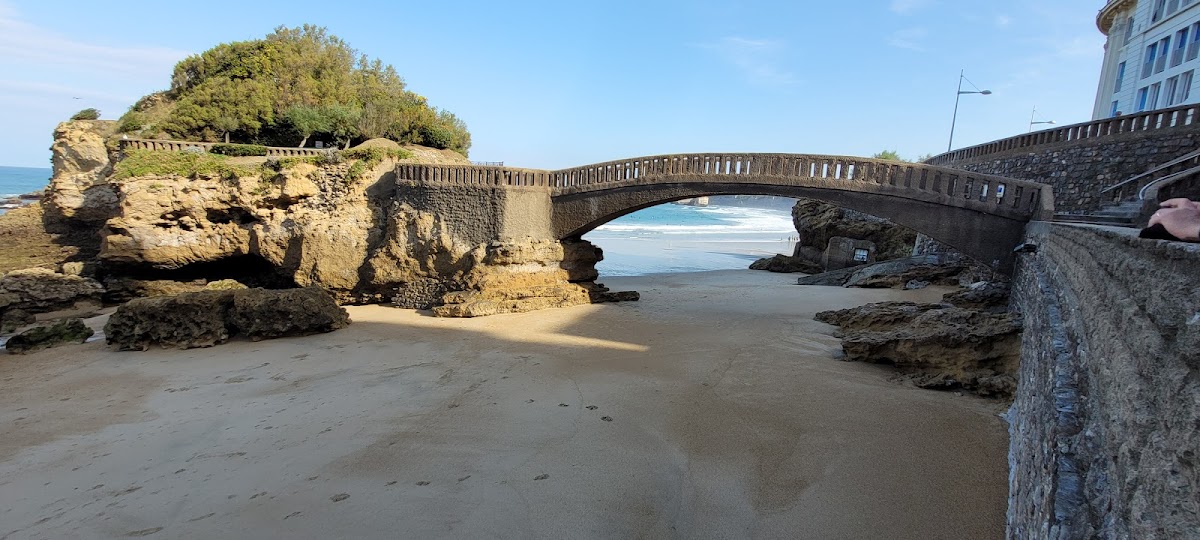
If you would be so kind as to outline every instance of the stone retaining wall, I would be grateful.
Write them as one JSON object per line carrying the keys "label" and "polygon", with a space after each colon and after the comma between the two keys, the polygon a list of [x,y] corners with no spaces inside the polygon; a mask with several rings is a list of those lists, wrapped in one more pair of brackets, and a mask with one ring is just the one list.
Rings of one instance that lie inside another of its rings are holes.
{"label": "stone retaining wall", "polygon": [[1132,199],[1141,185],[1134,184],[1124,189],[1101,194],[1102,190],[1197,149],[1200,144],[1200,104],[1084,123],[1031,133],[952,151],[929,159],[925,163],[987,174],[1039,182],[1052,185],[1057,212],[1080,213],[1096,210],[1105,203]]}
{"label": "stone retaining wall", "polygon": [[1027,240],[1038,245],[1037,253],[1022,255],[1014,285],[1014,306],[1023,313],[1025,326],[1017,397],[1011,411],[1009,538],[1193,538],[1200,524],[1200,368],[1200,245],[1138,239],[1119,230],[1059,224],[1033,223]]}

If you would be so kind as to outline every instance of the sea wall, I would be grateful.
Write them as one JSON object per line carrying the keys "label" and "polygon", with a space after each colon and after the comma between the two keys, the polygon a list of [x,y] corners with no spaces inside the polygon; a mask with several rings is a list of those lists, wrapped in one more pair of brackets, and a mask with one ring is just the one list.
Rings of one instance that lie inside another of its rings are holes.
{"label": "sea wall", "polygon": [[1101,190],[1194,150],[1200,145],[1200,124],[1192,124],[1177,129],[1120,133],[1104,138],[1049,142],[1041,145],[1000,151],[972,157],[960,157],[948,154],[931,159],[929,163],[981,173],[1041,182],[1053,186],[1056,212],[1084,212],[1098,209],[1102,204],[1113,200],[1114,194],[1102,194]]}
{"label": "sea wall", "polygon": [[1122,230],[1039,222],[1030,225],[1027,239],[1038,251],[1020,256],[1012,301],[1025,318],[1017,398],[1011,410],[1009,538],[1192,538],[1200,526],[1200,341],[1200,244],[1141,240]]}

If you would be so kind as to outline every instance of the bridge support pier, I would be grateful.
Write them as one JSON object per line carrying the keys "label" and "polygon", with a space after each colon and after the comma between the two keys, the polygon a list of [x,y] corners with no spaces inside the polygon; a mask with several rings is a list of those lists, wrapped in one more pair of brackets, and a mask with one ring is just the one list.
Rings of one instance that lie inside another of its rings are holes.
{"label": "bridge support pier", "polygon": [[429,289],[430,280],[438,284],[432,290],[445,291],[439,298],[422,298],[424,305],[407,307],[431,307],[437,316],[471,317],[621,300],[636,300],[636,293],[612,293],[596,282],[595,264],[603,258],[600,250],[588,242],[576,239],[561,242],[551,234],[551,194],[547,188],[449,185],[401,182],[397,187],[393,220],[430,224],[423,227],[407,227],[419,278],[398,285],[398,297],[406,297],[406,287]]}

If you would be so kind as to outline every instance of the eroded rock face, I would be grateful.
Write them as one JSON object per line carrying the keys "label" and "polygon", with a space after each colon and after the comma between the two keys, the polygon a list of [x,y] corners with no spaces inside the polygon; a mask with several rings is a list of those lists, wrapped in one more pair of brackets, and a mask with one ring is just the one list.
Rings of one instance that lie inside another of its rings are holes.
{"label": "eroded rock face", "polygon": [[[906,257],[911,255],[917,233],[896,225],[887,220],[859,212],[838,207],[824,202],[801,198],[792,209],[793,222],[800,236],[799,246],[812,247],[816,253],[823,253],[832,237],[842,237],[873,242],[877,249],[875,255],[877,260],[886,260]],[[799,249],[794,255],[803,256]],[[813,262],[820,262],[819,258]]]}
{"label": "eroded rock face", "polygon": [[817,274],[823,271],[822,266],[818,263],[799,257],[778,254],[772,257],[760,259],[751,264],[750,269],[755,270],[764,270],[779,273],[796,273]]}
{"label": "eroded rock face", "polygon": [[152,346],[173,347],[183,349],[212,346],[224,343],[234,336],[240,335],[254,340],[328,332],[345,327],[350,323],[348,315],[329,294],[317,287],[300,289],[280,290],[251,289],[204,291],[163,297],[135,299],[123,305],[113,313],[105,327],[106,342],[121,350],[145,350]]}
{"label": "eroded rock face", "polygon": [[51,147],[52,154],[53,174],[42,202],[46,214],[45,218],[47,229],[52,232],[65,232],[73,228],[83,226],[98,226],[110,217],[116,208],[118,198],[114,187],[107,183],[106,178],[112,167],[105,139],[113,134],[116,128],[116,121],[95,120],[91,121],[70,121],[59,124],[54,133],[54,141]]}
{"label": "eroded rock face", "polygon": [[78,318],[71,318],[58,321],[52,324],[31,328],[9,338],[5,345],[6,350],[12,354],[25,354],[69,343],[82,343],[95,333]]}
{"label": "eroded rock face", "polygon": [[993,313],[941,304],[919,304],[908,302],[884,302],[843,310],[819,312],[814,318],[819,321],[840,326],[846,360],[895,365],[905,378],[924,388],[953,389],[959,388],[975,392],[981,395],[1007,398],[1011,397],[1016,387],[1015,374],[1019,364],[1021,319],[1007,313]]}
{"label": "eroded rock face", "polygon": [[0,299],[0,310],[19,308],[31,313],[40,313],[75,307],[76,303],[84,301],[99,301],[104,289],[99,283],[89,278],[75,275],[66,275],[42,268],[30,268],[9,272],[0,278],[0,295],[10,299],[6,302]]}
{"label": "eroded rock face", "polygon": [[[446,317],[471,317],[521,312],[591,303],[593,291],[599,294],[606,293],[587,283],[581,284],[571,282],[572,272],[564,268],[565,249],[562,243],[550,240],[526,240],[490,243],[461,281],[462,290],[450,292],[443,296],[442,305],[432,309],[436,315]],[[596,250],[586,249],[582,240],[572,246],[571,253],[583,258],[565,263],[579,276],[589,274],[584,268],[587,262],[596,257]]]}

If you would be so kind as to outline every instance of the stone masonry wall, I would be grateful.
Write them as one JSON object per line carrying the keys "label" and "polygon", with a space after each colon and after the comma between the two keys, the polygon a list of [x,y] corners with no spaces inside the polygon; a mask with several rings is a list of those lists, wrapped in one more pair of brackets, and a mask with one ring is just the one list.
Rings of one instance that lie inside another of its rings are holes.
{"label": "stone masonry wall", "polygon": [[1028,240],[1040,246],[1036,253],[1021,255],[1014,287],[1014,307],[1023,313],[1025,327],[1017,397],[1011,411],[1009,538],[1089,539],[1094,538],[1194,538],[1200,524],[1200,356],[1200,245],[1138,239],[1112,229],[1035,222],[1030,226]]}
{"label": "stone masonry wall", "polygon": [[1200,142],[1200,123],[1190,126],[1166,130],[1124,133],[1103,138],[1056,143],[952,161],[939,162],[940,165],[981,173],[1047,183],[1053,187],[1057,212],[1083,212],[1097,209],[1112,198],[1100,193],[1101,190],[1196,149]]}

